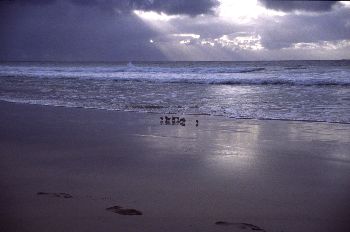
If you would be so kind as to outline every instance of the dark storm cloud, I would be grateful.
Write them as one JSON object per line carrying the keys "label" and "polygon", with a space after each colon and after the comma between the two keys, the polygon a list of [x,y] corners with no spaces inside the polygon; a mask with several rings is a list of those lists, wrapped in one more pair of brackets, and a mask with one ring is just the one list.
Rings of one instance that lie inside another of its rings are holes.
{"label": "dark storm cloud", "polygon": [[144,5],[142,3],[142,9],[148,10],[152,10],[160,12],[164,12],[170,14],[185,14],[192,15],[205,14],[212,13],[213,8],[217,6],[218,6],[219,2],[216,0],[190,0],[192,1],[186,0],[157,0],[151,1],[147,0],[149,1],[140,1],[143,2],[152,2],[152,3]]}
{"label": "dark storm cloud", "polygon": [[[216,0],[66,0],[78,5],[90,7],[98,7],[102,9],[114,11],[121,13],[125,13],[129,12],[133,10],[143,10],[161,12],[168,14],[175,15],[187,15],[196,16],[194,15],[213,13],[213,8],[218,6],[219,2]],[[27,4],[49,4],[55,2],[55,0],[13,0],[11,1],[7,1],[8,3]]]}
{"label": "dark storm cloud", "polygon": [[68,1],[56,1],[50,4],[5,4],[0,8],[0,14],[2,18],[0,21],[0,60],[75,60],[79,61],[100,60],[139,60],[152,59],[157,60],[165,58],[153,45],[149,43],[149,38],[154,36],[155,32],[150,29],[138,18],[132,14],[109,14],[102,10],[92,7],[84,7],[72,4]]}
{"label": "dark storm cloud", "polygon": [[7,5],[11,4],[15,4],[28,5],[41,5],[50,4],[56,1],[57,0],[2,0],[1,2],[0,0],[0,4],[3,4],[3,7],[6,3]]}
{"label": "dark storm cloud", "polygon": [[336,1],[298,1],[278,0],[260,0],[260,1],[266,8],[288,12],[296,10],[298,10],[316,12],[328,11],[332,9],[332,7],[338,2]]}
{"label": "dark storm cloud", "polygon": [[[0,60],[47,60],[70,61],[160,60],[175,59],[179,60],[196,59],[200,60],[261,59],[288,58],[292,57],[291,49],[283,49],[292,47],[296,43],[315,43],[327,41],[350,40],[350,7],[340,3],[330,2],[325,3],[311,2],[308,7],[284,2],[283,11],[304,10],[300,14],[288,13],[283,16],[264,14],[248,23],[238,19],[223,18],[216,14],[207,14],[203,16],[191,17],[198,14],[211,13],[217,2],[209,0],[147,0],[43,0],[20,0],[0,1]],[[265,49],[260,51],[250,51],[224,46],[220,43],[220,38],[243,32],[253,36],[259,36],[261,44]],[[143,18],[131,12],[136,9],[141,10],[149,10],[184,16],[174,17],[167,21],[154,21]],[[183,37],[184,34],[197,34],[199,38]],[[180,42],[186,39],[191,42],[185,45]],[[304,53],[298,54],[298,58],[309,55]],[[265,4],[272,1],[264,0]]]}

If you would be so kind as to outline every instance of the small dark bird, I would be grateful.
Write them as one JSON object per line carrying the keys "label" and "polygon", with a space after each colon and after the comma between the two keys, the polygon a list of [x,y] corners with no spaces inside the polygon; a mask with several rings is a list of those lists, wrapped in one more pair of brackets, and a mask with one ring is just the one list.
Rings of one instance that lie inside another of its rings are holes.
{"label": "small dark bird", "polygon": [[160,120],[163,121],[163,117],[160,117]]}
{"label": "small dark bird", "polygon": [[196,120],[196,128],[198,126],[199,122],[200,121]]}
{"label": "small dark bird", "polygon": [[180,118],[180,120],[178,121],[182,122],[186,122],[186,119],[184,118]]}
{"label": "small dark bird", "polygon": [[168,121],[170,121],[171,118],[166,116],[165,115],[165,120]]}

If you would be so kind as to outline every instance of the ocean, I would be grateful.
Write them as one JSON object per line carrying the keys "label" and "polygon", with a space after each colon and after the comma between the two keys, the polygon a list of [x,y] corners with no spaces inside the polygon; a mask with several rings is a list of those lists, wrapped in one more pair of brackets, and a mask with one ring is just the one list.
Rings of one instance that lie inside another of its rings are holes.
{"label": "ocean", "polygon": [[274,61],[242,62],[126,62],[104,63],[68,63],[46,62],[6,62],[0,63],[0,100],[11,102],[57,106],[91,108],[124,111],[151,112],[165,114],[200,114],[233,118],[287,120],[341,123],[350,123],[350,61],[345,60],[337,61]]}

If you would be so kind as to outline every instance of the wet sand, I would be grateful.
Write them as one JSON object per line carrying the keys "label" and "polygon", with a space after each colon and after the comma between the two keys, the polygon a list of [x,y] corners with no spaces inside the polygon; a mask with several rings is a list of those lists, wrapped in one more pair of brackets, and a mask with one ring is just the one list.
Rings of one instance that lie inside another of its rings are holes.
{"label": "wet sand", "polygon": [[[264,231],[273,232],[350,231],[349,215],[350,209],[350,125],[339,124],[275,121],[237,120],[206,116],[186,116],[186,126],[161,124],[158,114],[133,113],[18,104],[0,102],[0,221],[0,231],[163,231]],[[199,120],[198,128],[194,120]]]}

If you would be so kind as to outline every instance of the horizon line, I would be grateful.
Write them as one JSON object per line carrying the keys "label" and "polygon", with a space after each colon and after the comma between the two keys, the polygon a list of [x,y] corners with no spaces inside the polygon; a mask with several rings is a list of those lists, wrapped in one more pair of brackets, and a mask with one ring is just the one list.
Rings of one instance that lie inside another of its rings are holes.
{"label": "horizon line", "polygon": [[121,63],[136,62],[134,63],[143,62],[160,62],[158,63],[165,62],[218,62],[268,62],[289,61],[350,61],[350,58],[342,58],[338,59],[291,59],[269,60],[113,60],[115,61],[109,60],[84,60],[86,61],[78,60],[0,60],[0,63],[13,62],[20,62],[33,63],[37,62],[50,63],[54,62],[59,63],[114,63],[116,62]]}

